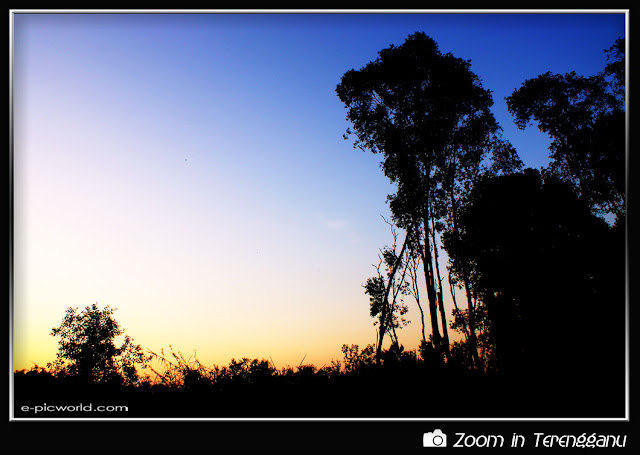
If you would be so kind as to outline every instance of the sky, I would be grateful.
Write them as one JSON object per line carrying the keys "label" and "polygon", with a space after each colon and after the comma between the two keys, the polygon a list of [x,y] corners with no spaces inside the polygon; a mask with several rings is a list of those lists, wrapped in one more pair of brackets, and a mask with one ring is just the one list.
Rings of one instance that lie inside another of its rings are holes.
{"label": "sky", "polygon": [[[56,358],[57,340],[49,332],[60,324],[67,307],[82,309],[93,304],[117,309],[114,316],[134,342],[156,353],[173,349],[206,365],[227,365],[232,358],[269,359],[279,368],[306,363],[321,367],[342,358],[341,346],[375,344],[376,335],[363,285],[374,274],[380,248],[392,243],[386,197],[395,191],[379,169],[380,157],[357,149],[342,136],[350,125],[335,89],[345,71],[362,68],[390,45],[401,45],[408,36],[420,30],[436,40],[441,51],[471,61],[471,69],[494,95],[493,113],[526,166],[537,168],[547,165],[549,139],[534,129],[517,130],[503,100],[526,80],[546,72],[590,75],[600,72],[607,63],[605,50],[625,34],[627,16],[621,11],[534,14],[436,13],[431,11],[354,13],[331,12],[233,13],[212,10],[203,14],[38,14],[18,11],[13,15],[12,96],[13,120],[13,212],[12,317],[14,370],[42,366]],[[399,332],[399,341],[409,350],[419,345],[421,326],[417,305],[408,298],[410,324]]]}

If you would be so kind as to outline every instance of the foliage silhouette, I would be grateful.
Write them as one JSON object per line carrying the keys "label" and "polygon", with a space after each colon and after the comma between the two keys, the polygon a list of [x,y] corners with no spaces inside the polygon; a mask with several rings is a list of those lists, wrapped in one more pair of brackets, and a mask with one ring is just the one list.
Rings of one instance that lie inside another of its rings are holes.
{"label": "foliage silhouette", "polygon": [[[160,373],[163,377],[144,376],[136,382],[108,388],[79,387],[71,378],[37,366],[28,371],[15,371],[15,414],[19,417],[34,417],[33,408],[46,403],[51,405],[86,404],[120,405],[127,408],[116,412],[93,414],[77,411],[54,410],[34,416],[41,418],[73,417],[128,418],[183,418],[192,417],[245,418],[268,417],[297,418],[442,417],[531,417],[566,416],[567,410],[586,416],[620,415],[620,411],[609,393],[604,401],[594,392],[585,402],[584,395],[568,393],[555,384],[541,383],[529,390],[523,390],[523,384],[488,373],[483,374],[452,364],[443,364],[400,346],[400,353],[387,350],[382,351],[383,362],[376,362],[374,345],[368,345],[362,350],[356,345],[343,345],[344,359],[319,368],[309,364],[278,369],[264,359],[232,359],[229,365],[205,367],[195,356],[186,358],[172,349],[168,359],[161,353],[153,356],[164,359],[167,371]],[[407,396],[407,391],[419,391],[426,387],[438,387],[447,383],[446,393],[430,394],[417,392]],[[459,392],[471,384],[475,393],[470,396]],[[372,399],[380,394],[381,387],[385,392],[383,400]]]}
{"label": "foliage silhouette", "polygon": [[517,127],[524,129],[535,120],[539,129],[552,138],[550,172],[562,179],[573,184],[577,193],[591,206],[595,213],[614,215],[621,224],[625,214],[625,134],[624,39],[619,39],[609,50],[610,63],[600,73],[590,77],[580,76],[573,72],[561,75],[548,72],[526,81],[506,100],[510,112],[514,115]]}
{"label": "foliage silhouette", "polygon": [[473,191],[461,214],[459,236],[445,235],[445,247],[452,260],[454,274],[462,260],[454,260],[460,251],[464,250],[470,276],[471,291],[483,304],[490,327],[487,334],[492,343],[487,352],[498,372],[538,378],[547,375],[562,377],[563,381],[578,380],[586,374],[593,378],[597,376],[602,384],[622,385],[624,358],[624,244],[618,232],[592,213],[587,203],[574,194],[570,185],[550,175],[544,176],[537,170],[527,169],[523,173],[483,179]]}
{"label": "foliage silhouette", "polygon": [[144,368],[147,360],[140,345],[133,344],[133,340],[126,335],[121,346],[117,348],[114,342],[116,337],[125,333],[112,316],[115,310],[108,307],[101,310],[96,304],[87,307],[79,313],[77,308],[68,308],[60,326],[52,329],[51,335],[59,338],[59,349],[56,360],[51,366],[55,374],[72,376],[81,382],[88,383],[104,384],[135,383],[138,379],[137,364]]}
{"label": "foliage silhouette", "polygon": [[[469,62],[441,52],[435,40],[419,32],[408,37],[401,46],[392,46],[379,52],[377,58],[359,70],[348,70],[335,90],[347,109],[347,117],[353,128],[348,130],[345,138],[353,134],[357,137],[353,146],[384,156],[381,166],[384,173],[397,187],[396,193],[388,197],[394,222],[423,244],[420,250],[426,286],[434,347],[440,355],[447,355],[449,344],[438,260],[436,230],[440,230],[443,222],[453,223],[456,215],[456,200],[469,189],[480,173],[517,169],[520,164],[514,149],[500,137],[500,129],[490,109],[493,102],[490,91],[483,88],[479,78],[471,72]],[[485,160],[489,155],[494,159],[491,167],[485,167]]]}
{"label": "foliage silhouette", "polygon": [[365,293],[369,296],[370,304],[370,316],[379,318],[374,324],[378,326],[378,337],[376,345],[376,358],[380,360],[385,333],[389,335],[394,350],[398,352],[399,345],[397,330],[405,326],[410,322],[403,317],[408,311],[408,307],[404,302],[404,296],[410,293],[410,277],[409,268],[412,258],[415,259],[415,255],[410,256],[411,248],[407,248],[411,243],[411,239],[407,236],[404,241],[399,253],[397,253],[397,233],[395,227],[391,224],[391,230],[393,238],[393,245],[380,249],[379,262],[376,267],[377,275],[369,278],[364,285]]}

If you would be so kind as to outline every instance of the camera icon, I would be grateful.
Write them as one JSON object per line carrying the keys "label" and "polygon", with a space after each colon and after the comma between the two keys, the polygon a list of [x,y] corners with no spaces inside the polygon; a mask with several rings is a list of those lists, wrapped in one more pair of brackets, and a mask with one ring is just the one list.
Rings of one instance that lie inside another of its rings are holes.
{"label": "camera icon", "polygon": [[447,447],[447,436],[439,428],[431,432],[424,433],[423,438],[423,447]]}

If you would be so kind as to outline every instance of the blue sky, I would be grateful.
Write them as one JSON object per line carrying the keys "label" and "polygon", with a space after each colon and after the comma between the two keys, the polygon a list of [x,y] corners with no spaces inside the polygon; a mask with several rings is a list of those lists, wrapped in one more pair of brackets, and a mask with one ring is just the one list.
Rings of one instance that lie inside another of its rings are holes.
{"label": "blue sky", "polygon": [[[349,125],[335,89],[345,71],[363,67],[390,44],[399,45],[412,33],[422,30],[439,44],[441,50],[471,61],[471,68],[494,94],[494,114],[527,167],[546,165],[549,140],[534,129],[518,132],[503,100],[527,79],[546,72],[592,75],[604,69],[607,49],[625,32],[625,13],[596,14],[341,14],[333,12],[326,14],[17,14],[13,15],[14,237],[14,352],[17,369],[53,360],[57,346],[49,330],[60,322],[67,306],[82,308],[93,303],[118,309],[115,316],[135,341],[156,352],[171,345],[185,353],[195,351],[203,363],[226,364],[232,357],[273,358],[277,366],[298,364],[301,359],[319,366],[341,357],[340,345],[374,343],[375,333],[362,285],[374,271],[378,250],[392,241],[381,215],[387,216],[386,195],[393,191],[380,170],[378,157],[355,149],[341,137]],[[409,350],[418,346],[420,323],[414,303],[410,302],[412,324],[401,332],[400,339]]]}

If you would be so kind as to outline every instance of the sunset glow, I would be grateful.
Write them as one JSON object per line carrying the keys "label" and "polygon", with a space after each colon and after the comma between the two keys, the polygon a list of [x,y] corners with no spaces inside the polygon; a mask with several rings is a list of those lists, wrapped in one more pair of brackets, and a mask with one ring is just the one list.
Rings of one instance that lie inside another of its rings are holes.
{"label": "sunset glow", "polygon": [[[392,243],[389,227],[381,217],[390,218],[386,197],[395,191],[379,167],[380,157],[356,149],[342,137],[349,124],[335,90],[343,73],[375,59],[378,51],[420,30],[433,37],[443,51],[471,61],[471,69],[493,93],[495,116],[527,167],[539,168],[547,163],[549,139],[533,129],[517,130],[503,100],[525,80],[547,71],[593,75],[606,65],[605,49],[626,32],[625,14],[422,14],[18,14],[14,15],[13,86],[13,349],[14,371],[53,361],[58,347],[50,329],[59,325],[67,307],[106,306],[117,309],[114,317],[137,344],[156,352],[171,347],[208,365],[225,365],[233,358],[271,359],[278,368],[306,363],[321,367],[342,358],[342,344],[375,344],[376,334],[363,285],[375,272],[379,249]],[[406,349],[416,349],[421,338],[420,314],[414,301],[407,296],[409,326],[399,331],[399,339]]]}

